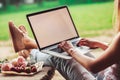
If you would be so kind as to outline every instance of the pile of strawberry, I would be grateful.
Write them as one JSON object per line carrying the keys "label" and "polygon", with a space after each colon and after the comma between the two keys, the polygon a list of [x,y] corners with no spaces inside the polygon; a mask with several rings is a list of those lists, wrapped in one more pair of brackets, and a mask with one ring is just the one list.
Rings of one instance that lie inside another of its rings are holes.
{"label": "pile of strawberry", "polygon": [[1,70],[4,71],[14,71],[19,73],[23,72],[28,73],[32,73],[37,72],[37,70],[36,66],[32,65],[33,66],[28,66],[28,62],[21,56],[20,56],[17,58],[12,60],[11,62],[7,63],[3,63],[1,67]]}

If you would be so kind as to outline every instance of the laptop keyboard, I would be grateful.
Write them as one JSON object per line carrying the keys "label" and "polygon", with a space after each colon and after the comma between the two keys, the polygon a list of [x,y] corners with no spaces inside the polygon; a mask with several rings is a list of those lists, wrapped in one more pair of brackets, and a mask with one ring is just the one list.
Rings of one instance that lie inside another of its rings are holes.
{"label": "laptop keyboard", "polygon": [[74,41],[72,42],[73,46],[78,46],[77,43],[79,41]]}
{"label": "laptop keyboard", "polygon": [[65,51],[63,50],[62,49],[57,47],[58,48],[54,48],[50,50],[53,51],[60,53],[63,53]]}
{"label": "laptop keyboard", "polygon": [[[64,51],[64,50],[58,47],[54,48],[49,51],[59,52],[57,53],[63,53]],[[76,45],[77,41],[73,41],[75,42],[72,42],[73,46],[78,46]]]}

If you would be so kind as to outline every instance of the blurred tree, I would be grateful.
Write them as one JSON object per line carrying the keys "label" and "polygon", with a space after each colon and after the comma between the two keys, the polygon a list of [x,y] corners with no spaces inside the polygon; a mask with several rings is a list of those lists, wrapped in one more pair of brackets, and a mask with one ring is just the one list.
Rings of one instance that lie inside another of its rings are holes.
{"label": "blurred tree", "polygon": [[56,0],[44,0],[47,1],[58,1]]}
{"label": "blurred tree", "polygon": [[9,0],[0,0],[0,2],[2,5],[2,9],[6,10],[4,9],[6,9],[9,2]]}
{"label": "blurred tree", "polygon": [[88,3],[100,2],[111,1],[113,0],[59,0],[60,4],[75,4]]}
{"label": "blurred tree", "polygon": [[14,5],[18,8],[20,4],[21,0],[10,0],[10,3]]}
{"label": "blurred tree", "polygon": [[45,0],[35,0],[36,3],[38,3],[38,5],[42,5],[42,2]]}

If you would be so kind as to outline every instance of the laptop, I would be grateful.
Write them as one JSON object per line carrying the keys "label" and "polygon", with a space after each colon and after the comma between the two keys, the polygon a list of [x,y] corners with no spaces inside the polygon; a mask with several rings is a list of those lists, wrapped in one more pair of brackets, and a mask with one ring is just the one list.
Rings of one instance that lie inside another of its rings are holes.
{"label": "laptop", "polygon": [[55,56],[66,59],[71,59],[72,57],[67,54],[67,53],[62,50],[63,49],[58,48],[58,44],[62,41],[70,41],[76,48],[80,48],[79,49],[82,54],[88,53],[86,52],[89,52],[89,48],[84,46],[78,47],[76,45],[81,38],[80,38],[78,33],[71,16],[67,6],[61,6],[63,7],[59,7],[43,11],[33,13],[29,14],[26,15],[27,19],[34,36],[40,51],[44,53],[45,53]]}

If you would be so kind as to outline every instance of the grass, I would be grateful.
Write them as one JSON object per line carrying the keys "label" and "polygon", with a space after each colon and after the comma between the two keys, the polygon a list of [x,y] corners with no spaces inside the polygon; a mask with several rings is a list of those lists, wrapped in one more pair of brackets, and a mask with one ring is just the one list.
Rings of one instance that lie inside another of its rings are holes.
{"label": "grass", "polygon": [[[75,5],[69,6],[70,12],[71,14],[78,31],[81,36],[86,37],[97,36],[103,34],[102,31],[106,31],[112,28],[112,20],[113,6],[113,2],[109,2],[105,3],[100,3],[79,5]],[[31,37],[32,35],[32,34],[27,21],[26,18],[26,14],[34,12],[39,11],[50,8],[55,7],[60,5],[56,2],[54,3],[49,3],[48,7],[43,6],[39,6],[35,4],[29,5],[21,5],[19,9],[13,6],[9,6],[8,8],[9,9],[5,11],[1,11],[0,14],[0,40],[7,40],[9,39],[8,22],[9,21],[11,20],[14,21],[17,26],[21,25],[19,24],[24,24],[28,30],[30,34]],[[47,5],[47,3],[42,3],[45,5]]]}
{"label": "grass", "polygon": [[79,6],[80,5],[75,6],[71,6],[70,9],[72,15],[78,31],[80,35],[81,34],[83,37],[87,37],[96,36],[100,35],[102,31],[106,30],[106,31],[112,28],[112,21],[113,7],[113,3],[110,2],[108,3],[92,4],[87,5],[83,5]]}

